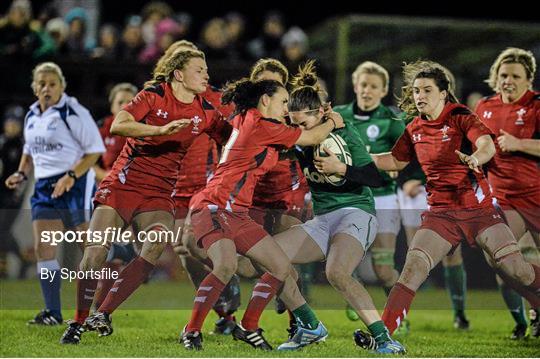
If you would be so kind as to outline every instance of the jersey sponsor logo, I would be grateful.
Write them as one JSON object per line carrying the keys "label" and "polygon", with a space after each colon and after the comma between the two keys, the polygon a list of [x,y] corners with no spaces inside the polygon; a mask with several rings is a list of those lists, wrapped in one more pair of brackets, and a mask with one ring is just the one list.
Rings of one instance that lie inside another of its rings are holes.
{"label": "jersey sponsor logo", "polygon": [[523,114],[524,116],[527,111],[527,110],[523,108],[519,109],[521,110],[516,111],[516,112],[518,116],[517,121],[516,119],[515,125],[524,125]]}
{"label": "jersey sponsor logo", "polygon": [[196,115],[191,120],[193,124],[193,127],[191,131],[192,134],[199,134],[199,127],[198,129],[199,124],[203,121],[200,117]]}
{"label": "jersey sponsor logo", "polygon": [[412,136],[413,142],[417,142],[421,141],[421,134],[413,134]]}
{"label": "jersey sponsor logo", "polygon": [[380,133],[380,128],[376,125],[373,124],[367,127],[366,133],[370,141],[375,141],[379,135]]}
{"label": "jersey sponsor logo", "polygon": [[442,140],[442,142],[449,141],[450,139],[450,138],[447,133],[450,128],[449,126],[445,125],[444,126],[444,127],[439,130],[443,133]]}
{"label": "jersey sponsor logo", "polygon": [[310,172],[308,168],[304,168],[303,172],[306,178],[310,181],[316,183],[325,183],[327,182],[324,175],[317,171]]}
{"label": "jersey sponsor logo", "polygon": [[157,113],[156,111],[156,116],[161,117],[165,119],[168,117],[168,112],[161,110],[163,109],[158,109]]}
{"label": "jersey sponsor logo", "polygon": [[484,119],[490,119],[492,116],[492,112],[490,111],[484,111],[483,116]]}
{"label": "jersey sponsor logo", "polygon": [[55,118],[48,124],[47,129],[49,131],[53,131],[57,129],[57,119]]}

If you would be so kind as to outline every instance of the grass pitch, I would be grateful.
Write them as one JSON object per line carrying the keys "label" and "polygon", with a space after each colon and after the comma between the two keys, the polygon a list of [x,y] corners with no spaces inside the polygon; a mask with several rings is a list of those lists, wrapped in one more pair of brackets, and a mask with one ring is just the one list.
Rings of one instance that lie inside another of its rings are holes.
{"label": "grass pitch", "polygon": [[[233,341],[230,336],[209,335],[217,316],[210,314],[204,326],[204,352],[187,352],[177,341],[179,333],[189,317],[194,291],[187,283],[152,282],[140,288],[113,316],[113,336],[98,338],[95,333],[85,333],[80,344],[75,346],[60,345],[58,341],[65,327],[41,327],[27,326],[26,321],[34,316],[41,305],[38,281],[1,281],[0,286],[0,356],[5,357],[271,357],[362,357],[374,355],[355,346],[351,335],[355,329],[365,327],[359,322],[351,322],[345,317],[343,300],[328,286],[317,286],[312,289],[312,304],[330,332],[327,342],[307,347],[298,352],[286,353],[274,351],[269,353],[257,351],[242,342]],[[464,332],[453,329],[451,311],[446,293],[438,288],[419,291],[410,314],[411,330],[409,336],[397,337],[407,348],[409,357],[538,357],[540,353],[540,339],[534,338],[517,342],[507,339],[514,324],[508,312],[504,310],[499,294],[494,291],[469,291],[468,302],[470,308],[467,312],[471,325],[471,330]],[[260,324],[265,330],[265,336],[275,347],[286,339],[287,315],[277,315],[273,310],[266,310]],[[63,285],[63,305],[65,318],[72,317],[75,292],[74,285]],[[377,305],[382,308],[385,294],[378,288],[369,288]],[[243,283],[243,309],[249,297],[250,283]]]}

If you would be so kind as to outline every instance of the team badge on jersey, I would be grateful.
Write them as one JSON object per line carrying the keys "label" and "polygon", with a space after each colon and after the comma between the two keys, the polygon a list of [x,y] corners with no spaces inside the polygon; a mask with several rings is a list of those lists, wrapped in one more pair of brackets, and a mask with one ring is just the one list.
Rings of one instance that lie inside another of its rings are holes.
{"label": "team badge on jersey", "polygon": [[449,141],[450,139],[450,138],[447,133],[450,128],[449,126],[445,125],[444,126],[444,127],[439,130],[443,133],[442,140],[442,142]]}
{"label": "team badge on jersey", "polygon": [[191,120],[193,124],[193,127],[191,131],[192,134],[197,134],[201,133],[199,131],[198,125],[202,122],[202,119],[198,116],[194,116]]}
{"label": "team badge on jersey", "polygon": [[380,133],[380,130],[378,126],[373,124],[367,127],[366,133],[370,141],[376,141],[376,140]]}
{"label": "team badge on jersey", "polygon": [[521,110],[516,111],[518,117],[515,123],[517,125],[524,125],[523,114],[524,116],[527,111],[523,108],[519,109]]}

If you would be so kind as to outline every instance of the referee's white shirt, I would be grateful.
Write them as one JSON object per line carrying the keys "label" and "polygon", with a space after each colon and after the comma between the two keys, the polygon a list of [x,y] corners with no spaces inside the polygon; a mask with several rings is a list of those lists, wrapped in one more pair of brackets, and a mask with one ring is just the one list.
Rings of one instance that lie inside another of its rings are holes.
{"label": "referee's white shirt", "polygon": [[36,179],[46,178],[66,172],[87,153],[102,153],[106,151],[97,126],[89,111],[78,102],[76,98],[68,96],[64,93],[57,104],[49,108],[42,114],[37,100],[31,107],[25,118],[24,136],[25,142],[23,153],[33,157],[34,171]]}

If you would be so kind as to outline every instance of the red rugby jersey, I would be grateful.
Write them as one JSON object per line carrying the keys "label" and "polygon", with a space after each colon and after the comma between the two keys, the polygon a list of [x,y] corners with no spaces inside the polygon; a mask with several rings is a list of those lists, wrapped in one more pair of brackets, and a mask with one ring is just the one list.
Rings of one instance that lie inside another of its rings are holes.
{"label": "red rugby jersey", "polygon": [[260,177],[274,167],[277,162],[280,149],[292,147],[301,135],[301,129],[287,126],[276,120],[264,118],[257,109],[250,109],[246,113],[235,116],[232,122],[234,128],[228,141],[223,149],[223,153],[214,177],[210,180],[205,189],[193,196],[190,207],[195,208],[201,208],[208,205],[216,205],[220,208],[228,209],[234,211],[247,211],[251,205],[255,185]]}
{"label": "red rugby jersey", "polygon": [[[179,197],[188,198],[202,189],[206,186],[207,182],[213,175],[217,166],[218,160],[218,153],[216,143],[208,135],[204,134],[197,138],[188,150],[182,161],[177,181],[175,187],[175,197]],[[234,110],[234,106],[230,105],[225,106],[221,104],[221,91],[208,85],[207,89],[201,96],[215,107],[224,117],[228,118]]]}
{"label": "red rugby jersey", "polygon": [[150,125],[162,126],[171,121],[179,119],[192,119],[192,124],[173,135],[138,138],[128,138],[124,147],[110,174],[103,182],[118,181],[123,184],[135,186],[138,188],[172,193],[176,182],[181,161],[194,140],[202,134],[206,133],[222,144],[228,139],[232,127],[211,104],[200,96],[196,96],[193,102],[185,105],[174,97],[170,84],[162,83],[145,89],[138,93],[132,101],[123,109],[133,115],[136,121],[143,122]]}
{"label": "red rugby jersey", "polygon": [[455,210],[474,208],[492,205],[492,199],[488,183],[484,175],[473,171],[459,160],[458,155],[453,151],[458,150],[470,155],[475,149],[474,143],[480,136],[492,134],[488,128],[483,125],[476,115],[463,105],[447,103],[437,120],[429,121],[419,116],[415,118],[407,125],[406,130],[393,147],[392,153],[398,161],[410,161],[416,156],[427,178],[428,203],[432,209],[442,208]]}
{"label": "red rugby jersey", "polygon": [[102,138],[105,146],[106,151],[101,157],[103,168],[108,171],[111,170],[112,166],[122,150],[124,145],[126,141],[126,137],[115,135],[111,135],[110,130],[111,126],[115,116],[111,115],[104,119],[103,125],[99,129]]}
{"label": "red rugby jersey", "polygon": [[[519,100],[513,103],[504,103],[499,94],[483,99],[477,105],[476,112],[482,121],[496,136],[500,136],[500,128],[520,139],[540,139],[540,92],[527,91]],[[538,180],[540,176],[540,158],[520,152],[503,152],[495,140],[497,152],[488,168],[488,179],[492,187],[495,197],[513,195],[524,195],[540,191]]]}

